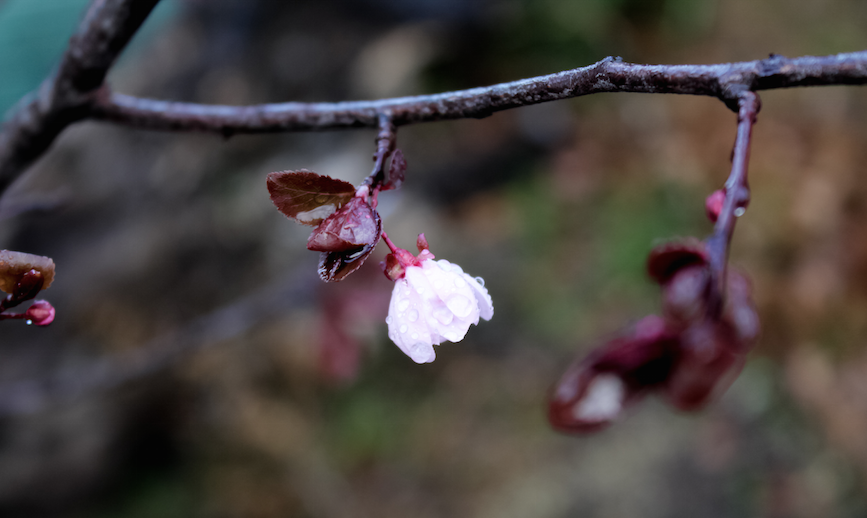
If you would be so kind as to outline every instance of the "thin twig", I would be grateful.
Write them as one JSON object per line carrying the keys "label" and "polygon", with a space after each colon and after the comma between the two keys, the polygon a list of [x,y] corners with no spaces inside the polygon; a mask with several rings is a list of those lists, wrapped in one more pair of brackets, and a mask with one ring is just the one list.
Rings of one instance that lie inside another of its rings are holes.
{"label": "thin twig", "polygon": [[[368,177],[363,181],[363,185],[367,185],[376,193],[385,181],[385,165],[395,148],[396,142],[396,129],[389,114],[384,113],[379,115],[379,131],[376,138],[376,150],[373,156],[374,164],[372,171]],[[375,209],[376,196],[374,194],[373,201]]]}
{"label": "thin twig", "polygon": [[737,134],[732,157],[732,169],[726,184],[726,198],[715,225],[713,234],[707,239],[707,246],[710,257],[711,284],[713,288],[711,310],[715,315],[721,311],[725,289],[726,269],[730,245],[737,217],[742,215],[750,198],[750,193],[747,174],[752,132],[761,103],[758,95],[750,91],[745,91],[739,97],[739,104]]}

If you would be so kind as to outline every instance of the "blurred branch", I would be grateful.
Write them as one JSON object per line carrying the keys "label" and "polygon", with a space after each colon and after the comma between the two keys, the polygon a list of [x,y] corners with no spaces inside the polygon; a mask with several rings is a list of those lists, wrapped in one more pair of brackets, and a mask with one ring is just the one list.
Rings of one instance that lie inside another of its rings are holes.
{"label": "blurred branch", "polygon": [[93,116],[92,105],[110,67],[159,0],[92,0],[76,33],[72,37],[59,65],[51,75],[45,79],[38,89],[22,99],[0,130],[0,193],[4,192],[8,186],[48,149],[60,132],[72,123]]}
{"label": "blurred branch", "polygon": [[706,240],[710,258],[712,311],[718,314],[722,311],[726,282],[726,268],[730,243],[734,230],[736,218],[743,214],[749,202],[750,196],[747,174],[752,132],[761,103],[758,95],[751,91],[745,91],[739,97],[738,125],[734,149],[732,155],[732,167],[730,175],[725,184],[725,201],[715,224],[713,234]]}
{"label": "blurred branch", "polygon": [[0,418],[38,412],[51,404],[68,403],[97,391],[104,392],[157,373],[177,364],[181,360],[199,351],[245,334],[254,327],[284,314],[290,308],[308,304],[319,283],[318,278],[306,269],[297,268],[293,272],[234,302],[193,320],[179,328],[149,341],[128,353],[89,360],[46,377],[0,384]]}

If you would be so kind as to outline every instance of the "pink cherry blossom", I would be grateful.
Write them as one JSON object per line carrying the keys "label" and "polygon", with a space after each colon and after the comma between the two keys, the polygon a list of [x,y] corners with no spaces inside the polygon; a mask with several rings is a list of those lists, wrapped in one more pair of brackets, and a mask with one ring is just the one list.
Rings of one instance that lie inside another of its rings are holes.
{"label": "pink cherry blossom", "polygon": [[[387,317],[389,336],[396,345],[416,363],[431,363],[436,357],[433,346],[446,341],[457,342],[463,339],[471,325],[478,324],[480,318],[490,320],[493,315],[492,300],[481,278],[474,278],[467,274],[457,265],[444,260],[433,260],[433,255],[425,247],[416,259],[409,252],[395,247],[392,263],[399,261],[403,275],[396,279]],[[418,242],[423,243],[423,236]]]}

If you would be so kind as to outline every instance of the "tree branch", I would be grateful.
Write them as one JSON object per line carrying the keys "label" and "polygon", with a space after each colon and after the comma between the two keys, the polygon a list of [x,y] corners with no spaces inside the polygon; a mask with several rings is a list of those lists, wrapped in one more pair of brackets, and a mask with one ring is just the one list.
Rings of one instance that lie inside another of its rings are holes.
{"label": "tree branch", "polygon": [[33,92],[20,101],[18,107],[4,123],[0,132],[0,195],[31,164],[47,150],[62,130],[72,123],[93,116],[91,106],[112,64],[159,0],[93,0],[76,32],[72,37],[58,67],[41,85],[37,91]]}
{"label": "tree branch", "polygon": [[737,217],[743,215],[750,198],[750,193],[747,174],[753,126],[762,103],[757,94],[751,91],[746,91],[741,94],[739,101],[738,122],[736,138],[732,156],[732,169],[725,185],[725,201],[715,224],[713,234],[707,238],[707,246],[710,258],[711,287],[711,311],[718,315],[722,311],[726,282],[726,271],[730,245]]}
{"label": "tree branch", "polygon": [[284,103],[247,106],[206,105],[145,99],[105,92],[93,106],[92,118],[138,127],[160,130],[216,132],[222,134],[306,131],[365,127],[378,128],[380,114],[387,114],[395,126],[443,120],[486,117],[498,111],[551,101],[604,92],[630,92],[705,95],[719,98],[736,111],[739,95],[744,91],[820,85],[867,84],[867,51],[822,57],[809,56],[791,59],[776,55],[764,60],[716,65],[643,65],[624,63],[610,57],[589,66],[544,76],[455,92],[371,101],[328,103]]}
{"label": "tree branch", "polygon": [[431,121],[485,117],[495,112],[522,106],[604,92],[677,93],[718,97],[735,111],[739,97],[745,91],[817,85],[867,84],[867,51],[821,57],[809,56],[791,59],[776,55],[764,60],[714,65],[639,65],[608,58],[592,65],[559,73],[490,86],[440,94],[369,101],[330,103],[287,103],[240,106],[206,105],[143,99],[112,92],[103,82],[108,69],[159,0],[93,0],[55,73],[44,81],[39,90],[26,97],[0,131],[0,194],[47,149],[65,126],[89,118],[155,130],[212,132],[222,134],[309,131],[361,127],[378,128],[382,116],[386,116],[395,127]]}

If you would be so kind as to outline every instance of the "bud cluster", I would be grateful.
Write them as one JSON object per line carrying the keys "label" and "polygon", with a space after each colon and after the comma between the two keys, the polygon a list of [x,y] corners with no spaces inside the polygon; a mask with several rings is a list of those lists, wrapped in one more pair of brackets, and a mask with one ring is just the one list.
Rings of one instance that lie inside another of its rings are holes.
{"label": "bud cluster", "polygon": [[0,250],[0,290],[8,294],[0,302],[0,320],[11,319],[23,319],[28,324],[43,326],[50,324],[55,319],[55,309],[46,300],[37,300],[23,313],[11,313],[6,310],[35,298],[42,289],[48,288],[53,281],[54,275],[54,262],[47,257],[5,250]]}
{"label": "bud cluster", "polygon": [[645,317],[620,336],[611,340],[585,358],[571,365],[558,383],[549,400],[549,419],[555,428],[569,432],[592,432],[608,426],[629,407],[653,390],[679,410],[692,411],[700,409],[730,385],[740,371],[759,334],[759,320],[751,298],[751,285],[746,277],[735,271],[728,271],[722,302],[714,289],[708,253],[704,243],[691,239],[657,246],[648,256],[648,273],[662,287],[662,314]]}

